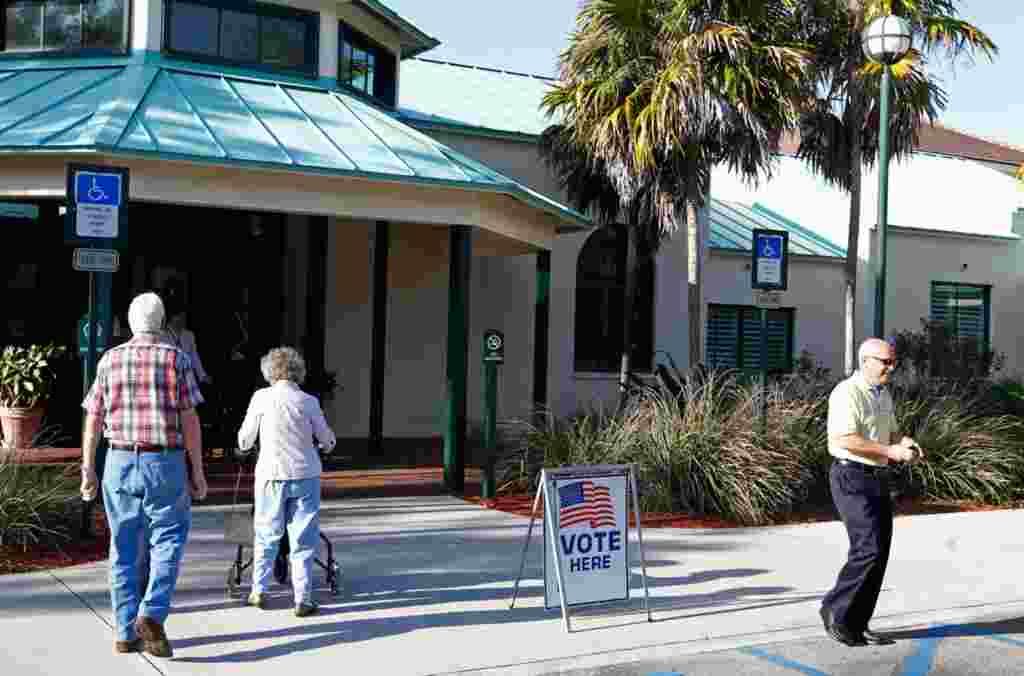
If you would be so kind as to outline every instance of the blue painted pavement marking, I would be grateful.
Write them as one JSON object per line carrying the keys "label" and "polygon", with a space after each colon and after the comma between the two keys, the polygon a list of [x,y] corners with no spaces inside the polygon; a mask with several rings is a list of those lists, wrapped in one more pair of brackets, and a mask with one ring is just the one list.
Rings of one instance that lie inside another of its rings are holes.
{"label": "blue painted pavement marking", "polygon": [[1003,635],[991,635],[987,637],[992,640],[1011,645],[1018,647],[1024,647],[1024,641],[1013,639]]}
{"label": "blue painted pavement marking", "polygon": [[925,676],[931,671],[937,650],[938,644],[941,638],[929,638],[925,639],[917,639],[913,642],[917,645],[917,651],[905,657],[899,676]]}
{"label": "blue painted pavement marking", "polygon": [[828,674],[812,667],[800,663],[777,655],[772,654],[758,648],[752,647],[745,647],[738,650],[739,652],[763,659],[785,668],[790,669],[809,676],[829,676]]}

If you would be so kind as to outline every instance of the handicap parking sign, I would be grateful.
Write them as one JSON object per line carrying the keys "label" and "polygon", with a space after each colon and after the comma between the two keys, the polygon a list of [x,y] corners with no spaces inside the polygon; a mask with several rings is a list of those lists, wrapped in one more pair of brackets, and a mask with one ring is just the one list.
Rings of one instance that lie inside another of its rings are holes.
{"label": "handicap parking sign", "polygon": [[102,205],[110,207],[119,207],[121,203],[121,178],[120,174],[98,173],[81,171],[76,174],[75,188],[75,200],[79,206],[84,205]]}
{"label": "handicap parking sign", "polygon": [[74,226],[75,237],[114,239],[119,237],[121,221],[121,208],[127,202],[127,186],[128,176],[127,169],[88,165],[69,165],[68,189],[69,217]]}
{"label": "handicap parking sign", "polygon": [[788,283],[788,267],[787,262],[788,240],[788,231],[779,231],[755,229],[752,234],[752,247],[753,259],[751,268],[752,272],[752,288],[759,289],[786,290]]}

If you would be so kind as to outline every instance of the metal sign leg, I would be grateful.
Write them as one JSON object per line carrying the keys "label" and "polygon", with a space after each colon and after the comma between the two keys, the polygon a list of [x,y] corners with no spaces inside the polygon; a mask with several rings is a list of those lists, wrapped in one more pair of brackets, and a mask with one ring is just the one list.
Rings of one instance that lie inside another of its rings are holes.
{"label": "metal sign leg", "polygon": [[510,605],[510,609],[514,608],[515,602],[517,598],[519,583],[523,574],[529,543],[532,535],[532,531],[543,490],[544,484],[542,475],[542,480],[540,481],[531,512],[530,520],[527,533],[524,541],[519,572],[515,580],[512,600]]}
{"label": "metal sign leg", "polygon": [[[557,546],[557,522],[553,513],[549,494],[545,490],[545,521],[544,528],[548,531],[551,542],[551,552],[555,569],[566,632],[571,633],[570,615],[566,600],[565,588]],[[548,482],[545,472],[542,476],[543,486]]]}
{"label": "metal sign leg", "polygon": [[635,517],[642,572],[642,580],[644,592],[644,606],[647,613],[648,621],[653,622],[649,600],[649,595],[646,570],[646,564],[642,536],[642,530],[639,506],[639,496],[635,476],[635,466],[631,466],[629,472],[630,487],[633,497],[634,517]]}

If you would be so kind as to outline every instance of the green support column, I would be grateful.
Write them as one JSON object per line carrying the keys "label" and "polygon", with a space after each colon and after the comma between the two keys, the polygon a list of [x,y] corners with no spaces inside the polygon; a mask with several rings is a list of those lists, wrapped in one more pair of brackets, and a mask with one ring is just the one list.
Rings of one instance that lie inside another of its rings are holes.
{"label": "green support column", "polygon": [[877,269],[876,292],[875,337],[884,339],[886,292],[888,181],[889,159],[889,112],[891,93],[890,65],[883,65],[880,96],[879,161],[878,208],[877,222],[879,242],[879,264]]}
{"label": "green support column", "polygon": [[382,221],[377,223],[373,250],[372,329],[369,430],[371,458],[380,458],[383,452],[383,407],[387,335],[387,302],[388,298],[387,277],[388,255],[390,244],[389,222]]}
{"label": "green support column", "polygon": [[447,488],[454,492],[462,492],[464,487],[466,436],[469,306],[469,294],[471,251],[471,229],[467,226],[452,226],[450,230],[449,273],[449,293],[444,432],[444,481]]}
{"label": "green support column", "polygon": [[542,251],[537,253],[536,272],[536,286],[533,365],[534,370],[533,387],[533,403],[535,412],[547,410],[548,404],[547,382],[548,378],[550,303],[551,251]]}

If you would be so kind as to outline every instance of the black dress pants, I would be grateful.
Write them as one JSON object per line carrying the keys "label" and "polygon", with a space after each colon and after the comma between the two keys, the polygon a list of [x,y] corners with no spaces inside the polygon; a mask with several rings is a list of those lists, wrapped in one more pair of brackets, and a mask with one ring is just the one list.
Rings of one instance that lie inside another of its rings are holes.
{"label": "black dress pants", "polygon": [[893,514],[888,480],[884,472],[874,472],[866,466],[833,462],[830,471],[830,485],[834,503],[846,528],[849,540],[848,560],[839,573],[835,587],[824,596],[822,606],[831,612],[833,620],[856,634],[866,629],[875,609],[890,553],[893,528]]}

